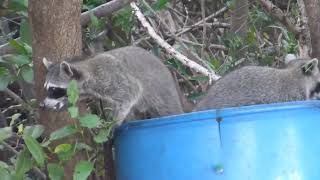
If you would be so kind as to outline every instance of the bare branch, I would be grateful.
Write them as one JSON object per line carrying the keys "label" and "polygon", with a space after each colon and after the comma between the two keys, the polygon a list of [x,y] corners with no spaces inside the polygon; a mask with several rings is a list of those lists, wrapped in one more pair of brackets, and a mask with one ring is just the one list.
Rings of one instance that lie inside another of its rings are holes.
{"label": "bare branch", "polygon": [[85,12],[81,14],[81,25],[83,26],[89,23],[90,21],[90,14],[92,14],[99,18],[111,15],[112,13],[119,10],[134,0],[113,0],[109,2],[108,2],[97,7],[91,10]]}
{"label": "bare branch", "polygon": [[134,13],[142,25],[142,26],[146,28],[149,34],[161,47],[165,49],[168,53],[176,58],[185,65],[191,68],[192,69],[196,70],[196,71],[208,76],[212,80],[216,80],[220,78],[221,77],[211,72],[207,69],[198,64],[193,61],[192,61],[182,54],[177,51],[159,36],[147,21],[143,14],[141,12],[138,6],[133,2],[130,4],[134,11]]}
{"label": "bare branch", "polygon": [[282,10],[273,4],[271,1],[267,0],[259,0],[262,6],[267,12],[275,18],[279,20],[283,25],[287,27],[289,31],[295,34],[295,36],[298,36],[301,32],[301,28],[294,25]]}
{"label": "bare branch", "polygon": [[176,36],[179,36],[189,31],[198,26],[202,24],[210,19],[214,18],[218,16],[228,10],[228,6],[226,6],[222,8],[215,13],[214,13],[207,17],[199,21],[193,25],[186,28],[176,34]]}
{"label": "bare branch", "polygon": [[15,93],[8,88],[7,88],[3,91],[12,98],[18,103],[22,105],[22,107],[28,110],[31,110],[32,109],[30,105],[27,103],[20,97]]}

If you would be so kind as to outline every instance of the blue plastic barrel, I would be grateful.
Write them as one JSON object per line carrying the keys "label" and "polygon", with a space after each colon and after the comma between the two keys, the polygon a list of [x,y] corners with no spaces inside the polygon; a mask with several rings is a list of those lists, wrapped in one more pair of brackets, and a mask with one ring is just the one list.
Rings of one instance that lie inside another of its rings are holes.
{"label": "blue plastic barrel", "polygon": [[[117,180],[320,180],[320,101],[305,101],[301,102],[280,103],[265,105],[259,105],[198,112],[143,121],[137,121],[126,123],[116,131],[115,144],[115,159]],[[221,120],[220,125],[217,120]]]}

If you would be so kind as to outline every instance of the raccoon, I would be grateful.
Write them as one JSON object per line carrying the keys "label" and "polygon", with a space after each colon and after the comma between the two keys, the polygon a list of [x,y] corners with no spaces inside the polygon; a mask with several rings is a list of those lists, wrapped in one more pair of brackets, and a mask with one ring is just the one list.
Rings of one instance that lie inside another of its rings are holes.
{"label": "raccoon", "polygon": [[219,80],[209,89],[207,94],[196,106],[195,111],[220,108],[241,106],[245,105],[262,104],[300,100],[317,99],[317,95],[320,90],[320,75],[318,67],[318,59],[314,58],[315,59],[298,59],[286,60],[286,68],[282,69],[277,69],[269,67],[249,66],[243,67],[228,74]]}
{"label": "raccoon", "polygon": [[47,91],[47,96],[42,104],[42,107],[57,109],[65,107],[67,103],[66,90],[68,83],[72,80],[76,80],[78,84],[80,92],[79,100],[90,99],[100,99],[113,105],[114,115],[120,125],[126,119],[137,119],[141,114],[146,118],[150,118],[183,113],[182,107],[175,84],[174,80],[170,72],[160,59],[143,49],[138,47],[129,46],[127,47],[119,48],[82,59],[76,59],[69,61],[64,61],[58,64],[53,64],[49,61],[45,59],[43,61],[48,71],[46,76],[45,87]]}

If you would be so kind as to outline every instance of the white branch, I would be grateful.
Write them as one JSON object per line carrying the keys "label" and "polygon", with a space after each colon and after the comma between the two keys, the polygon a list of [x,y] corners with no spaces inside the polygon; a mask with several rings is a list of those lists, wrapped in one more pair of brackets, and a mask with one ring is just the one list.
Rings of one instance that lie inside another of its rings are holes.
{"label": "white branch", "polygon": [[133,11],[136,16],[142,25],[142,26],[146,28],[150,36],[163,48],[171,55],[173,56],[182,63],[187,66],[194,70],[203,74],[209,77],[210,81],[213,80],[217,80],[221,77],[219,76],[193,61],[189,59],[185,56],[179,52],[177,51],[159,36],[152,27],[147,21],[146,19],[135,2],[130,3],[130,4],[133,9]]}

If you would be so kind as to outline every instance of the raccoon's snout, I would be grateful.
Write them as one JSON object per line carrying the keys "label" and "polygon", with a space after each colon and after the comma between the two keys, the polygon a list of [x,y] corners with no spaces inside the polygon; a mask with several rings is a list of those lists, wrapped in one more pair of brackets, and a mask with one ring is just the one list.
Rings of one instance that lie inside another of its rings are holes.
{"label": "raccoon's snout", "polygon": [[44,108],[56,110],[60,110],[64,108],[67,104],[66,100],[65,98],[59,99],[46,98],[43,102],[39,104],[40,109],[41,108]]}

